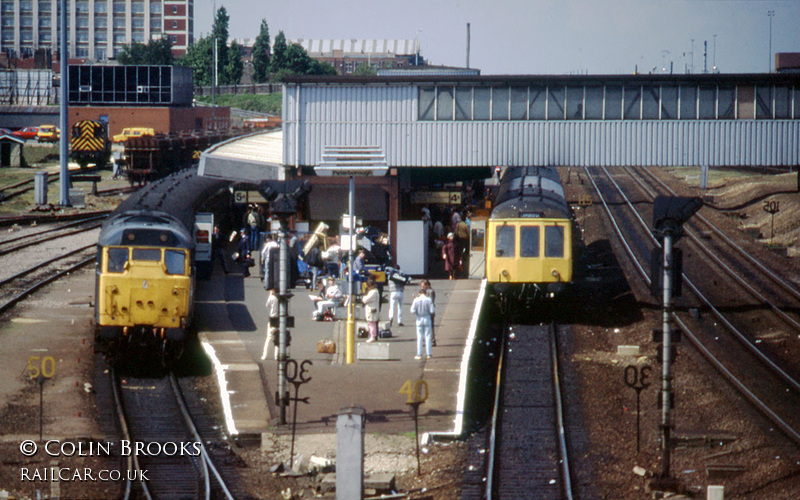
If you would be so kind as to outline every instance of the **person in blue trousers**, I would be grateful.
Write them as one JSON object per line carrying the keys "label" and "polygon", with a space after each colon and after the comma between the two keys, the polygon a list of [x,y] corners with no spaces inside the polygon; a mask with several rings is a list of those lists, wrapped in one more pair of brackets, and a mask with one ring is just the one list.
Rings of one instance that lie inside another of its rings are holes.
{"label": "person in blue trousers", "polygon": [[415,359],[422,359],[424,349],[426,358],[432,358],[432,336],[431,332],[432,322],[431,316],[435,311],[432,300],[427,295],[424,289],[420,289],[411,306],[411,313],[416,315],[416,326],[417,346]]}

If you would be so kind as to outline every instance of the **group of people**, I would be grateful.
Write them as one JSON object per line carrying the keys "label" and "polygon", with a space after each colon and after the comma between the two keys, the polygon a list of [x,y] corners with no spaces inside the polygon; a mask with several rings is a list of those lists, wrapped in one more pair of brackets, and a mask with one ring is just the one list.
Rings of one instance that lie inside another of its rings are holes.
{"label": "group of people", "polygon": [[[430,247],[436,251],[443,261],[445,270],[450,280],[456,279],[468,267],[470,228],[470,214],[468,210],[448,209],[434,218],[429,207],[423,207],[422,212],[422,220],[429,227]],[[443,219],[447,224],[442,223]]]}
{"label": "group of people", "polygon": [[[428,358],[432,357],[432,347],[436,345],[434,324],[435,314],[435,293],[428,279],[422,279],[420,288],[411,304],[410,312],[416,316],[416,335],[417,339],[415,359],[420,359],[424,356]],[[375,342],[378,338],[378,323],[380,319],[381,293],[374,278],[370,276],[366,281],[364,290],[360,300],[364,308],[364,318],[367,324],[367,343]],[[314,319],[320,320],[332,309],[336,308],[344,299],[343,291],[334,278],[330,275],[326,281],[326,285],[321,287],[321,294],[310,296],[316,305],[313,315]],[[403,304],[405,283],[404,279],[393,279],[389,276],[389,307],[388,318],[390,326],[396,317],[399,326],[403,326]]]}

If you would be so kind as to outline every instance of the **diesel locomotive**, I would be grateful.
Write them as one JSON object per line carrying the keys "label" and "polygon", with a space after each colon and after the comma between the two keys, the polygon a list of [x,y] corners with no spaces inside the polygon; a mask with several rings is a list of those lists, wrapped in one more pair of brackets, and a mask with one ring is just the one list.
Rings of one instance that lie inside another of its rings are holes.
{"label": "diesel locomotive", "polygon": [[97,341],[110,355],[124,357],[143,356],[168,362],[180,357],[192,320],[195,280],[195,250],[194,217],[199,208],[213,200],[227,197],[227,182],[198,177],[195,169],[189,169],[152,183],[123,202],[103,224],[98,240],[96,260],[95,320]]}

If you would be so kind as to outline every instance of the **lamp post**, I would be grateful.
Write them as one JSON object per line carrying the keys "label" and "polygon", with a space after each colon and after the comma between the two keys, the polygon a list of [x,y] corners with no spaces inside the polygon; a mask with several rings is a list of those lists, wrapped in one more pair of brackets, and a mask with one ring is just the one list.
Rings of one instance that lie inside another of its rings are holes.
{"label": "lamp post", "polygon": [[67,0],[60,0],[60,17],[59,21],[60,27],[60,116],[59,124],[60,128],[59,142],[60,170],[60,197],[59,206],[71,206],[69,191],[69,169],[68,164],[69,154],[68,150],[69,146],[68,115],[68,57],[67,34]]}
{"label": "lamp post", "polygon": [[419,66],[419,54],[420,50],[419,43],[419,35],[422,31],[422,29],[418,29],[417,32],[415,39],[415,66]]}
{"label": "lamp post", "polygon": [[355,246],[355,176],[384,176],[388,171],[385,156],[380,148],[375,146],[326,146],[322,156],[322,162],[314,169],[318,176],[328,176],[349,177],[349,198],[348,202],[349,220],[348,291],[348,297],[346,339],[346,364],[354,364],[355,340],[355,324],[354,279],[353,266]]}
{"label": "lamp post", "polygon": [[769,18],[769,57],[768,72],[771,73],[773,65],[772,56],[772,20],[775,14],[774,10],[770,10],[766,13]]}

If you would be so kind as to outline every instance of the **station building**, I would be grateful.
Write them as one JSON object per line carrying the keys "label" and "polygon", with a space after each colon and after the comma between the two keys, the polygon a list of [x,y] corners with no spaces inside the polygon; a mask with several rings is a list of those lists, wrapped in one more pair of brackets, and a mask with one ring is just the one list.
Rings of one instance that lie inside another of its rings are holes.
{"label": "station building", "polygon": [[[608,75],[401,75],[368,77],[292,76],[284,82],[281,140],[273,142],[272,165],[282,169],[287,177],[303,177],[315,184],[309,200],[309,217],[313,220],[332,220],[346,198],[346,178],[317,177],[314,169],[321,164],[326,149],[349,146],[377,147],[383,153],[389,176],[358,181],[367,202],[355,211],[383,221],[395,244],[397,220],[419,217],[419,192],[450,193],[449,183],[487,178],[495,167],[539,165],[550,166],[741,166],[792,169],[800,168],[800,75],[791,73],[771,74]],[[213,164],[213,151],[205,157]],[[457,196],[449,199],[462,203]]]}

